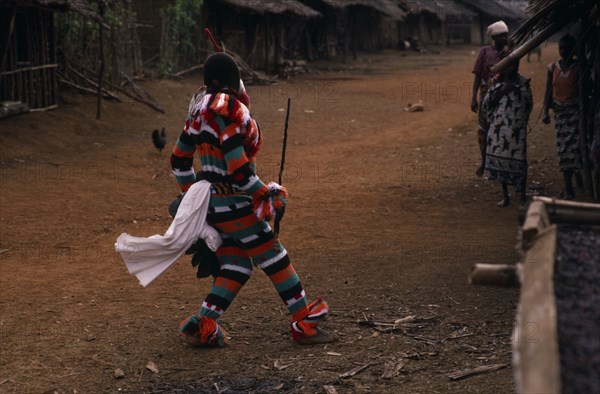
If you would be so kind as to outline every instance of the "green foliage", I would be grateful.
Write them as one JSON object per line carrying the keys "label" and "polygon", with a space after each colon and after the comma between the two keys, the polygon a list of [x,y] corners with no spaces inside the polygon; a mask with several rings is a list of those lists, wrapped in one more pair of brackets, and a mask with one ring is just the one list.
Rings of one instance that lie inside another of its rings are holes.
{"label": "green foliage", "polygon": [[200,25],[200,20],[202,0],[175,0],[175,3],[162,11],[163,24],[161,48],[161,60],[160,71],[164,74],[169,74],[176,71],[180,67],[196,63],[199,56],[199,42],[202,32],[202,28]]}
{"label": "green foliage", "polygon": [[[95,71],[100,64],[99,53],[99,38],[100,26],[97,21],[83,16],[75,12],[55,13],[55,30],[57,37],[57,47],[59,54],[67,61],[73,61]],[[120,2],[109,2],[105,7],[103,16],[105,24],[110,28],[104,31],[104,48],[105,60],[109,67],[118,68],[116,60],[121,54],[117,52],[115,43],[111,42],[111,32],[122,31],[128,17],[127,10]],[[90,1],[88,6],[99,15],[98,1]],[[118,74],[118,70],[108,69],[109,74]]]}

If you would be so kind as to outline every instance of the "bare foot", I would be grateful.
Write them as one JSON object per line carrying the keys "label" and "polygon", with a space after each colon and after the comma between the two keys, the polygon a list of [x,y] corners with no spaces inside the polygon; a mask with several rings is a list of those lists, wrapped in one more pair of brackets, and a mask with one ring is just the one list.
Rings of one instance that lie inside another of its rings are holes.
{"label": "bare foot", "polygon": [[478,168],[475,173],[477,177],[479,177],[483,176],[485,168],[484,164],[481,164]]}
{"label": "bare foot", "polygon": [[584,189],[584,185],[582,176],[578,171],[577,173],[576,171],[575,176],[576,185],[578,189],[582,190]]}

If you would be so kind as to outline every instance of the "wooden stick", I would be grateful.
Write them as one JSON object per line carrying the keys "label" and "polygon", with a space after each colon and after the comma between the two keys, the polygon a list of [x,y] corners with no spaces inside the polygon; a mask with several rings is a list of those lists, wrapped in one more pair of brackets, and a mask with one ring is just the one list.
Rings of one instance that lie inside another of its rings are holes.
{"label": "wooden stick", "polygon": [[123,73],[123,75],[126,79],[129,84],[131,85],[134,92],[139,97],[140,101],[142,101],[153,108],[162,113],[165,113],[165,109],[157,102],[153,99],[147,91],[137,84],[135,82],[132,77],[128,75]]}
{"label": "wooden stick", "polygon": [[183,70],[178,72],[172,76],[176,77],[180,77],[191,72],[198,70],[204,67],[204,64],[199,64]]}
{"label": "wooden stick", "polygon": [[[289,113],[290,114],[291,99],[288,97],[287,105],[287,109],[285,122],[284,129],[284,134],[281,160],[278,181],[281,186],[282,183],[282,178],[285,162],[286,149],[287,145]],[[280,228],[280,223],[285,211],[285,207],[284,205],[280,212],[277,212],[274,221],[274,233],[276,238],[278,237]]]}
{"label": "wooden stick", "polygon": [[[58,79],[60,80],[60,82],[65,84],[80,91],[97,95],[97,91],[93,89],[84,87],[77,84],[71,81],[70,81],[63,77],[62,77]],[[106,92],[106,90],[102,90],[104,93],[103,97],[109,99],[113,99],[118,101],[122,101],[118,97]]]}
{"label": "wooden stick", "polygon": [[566,18],[561,22],[552,24],[533,37],[511,53],[497,64],[491,68],[491,73],[496,74],[500,72],[513,62],[517,61],[530,52],[561,29],[568,24],[568,18]]}
{"label": "wooden stick", "polygon": [[[579,126],[578,130],[579,134],[579,148],[581,153],[582,173],[584,187],[589,193],[592,200],[594,200],[594,190],[592,180],[592,170],[589,156],[587,132],[587,107],[588,89],[587,87],[590,82],[590,78],[589,67],[581,67],[579,74],[578,86],[579,94]],[[585,39],[589,31],[590,23],[586,18],[581,18],[582,29],[586,34],[580,36],[578,48],[578,59],[585,61],[586,57]]]}
{"label": "wooden stick", "polygon": [[[75,74],[87,82],[94,87],[97,88],[99,87],[99,84],[87,77],[83,74],[73,68],[72,68],[69,64],[68,69],[75,73]],[[121,101],[119,97],[113,93],[109,91],[106,88],[102,87],[102,91],[106,94],[109,95],[115,99],[117,99]]]}
{"label": "wooden stick", "polygon": [[503,264],[475,264],[469,277],[469,283],[473,285],[481,285],[505,287],[519,287],[519,282],[516,270],[516,266]]}
{"label": "wooden stick", "polygon": [[16,1],[12,7],[7,37],[6,37],[4,50],[0,64],[0,71],[4,70],[5,62],[8,57],[8,52],[11,47],[10,43],[14,29],[14,25],[15,21],[17,6]]}
{"label": "wooden stick", "polygon": [[[102,94],[103,90],[102,88],[102,84],[104,73],[105,65],[104,56],[104,52],[103,45],[104,47],[103,31],[103,27],[99,21],[98,25],[99,29],[99,45],[100,67],[98,72],[97,95],[97,108],[96,119],[101,119],[101,108]],[[104,19],[104,0],[98,0],[97,3],[99,11],[99,16]]]}
{"label": "wooden stick", "polygon": [[42,108],[38,108],[30,109],[29,112],[42,112],[54,109],[57,109],[59,106],[56,104],[55,104]]}
{"label": "wooden stick", "polygon": [[340,378],[348,378],[353,376],[371,366],[372,364],[370,361],[369,363],[356,367],[351,370],[340,375]]}
{"label": "wooden stick", "polygon": [[509,364],[493,364],[491,365],[480,366],[472,369],[468,369],[456,371],[448,374],[448,377],[452,380],[457,380],[484,373],[486,373],[494,371],[505,368],[509,366]]}
{"label": "wooden stick", "polygon": [[285,162],[286,149],[287,145],[288,131],[288,124],[290,112],[291,100],[288,96],[287,105],[287,109],[284,127],[284,137],[283,141],[282,154],[280,166],[278,181],[281,186],[282,183],[282,178]]}
{"label": "wooden stick", "polygon": [[[104,80],[104,83],[110,87],[139,102],[143,103],[156,110],[160,112],[164,113],[164,111],[156,107],[157,103],[153,103],[140,97],[129,92],[125,89],[107,80]],[[84,78],[86,78],[84,74],[80,72],[75,70],[76,69],[69,64],[69,69]],[[89,73],[93,73],[89,69],[84,66],[75,63],[74,65],[85,71]],[[130,81],[134,81],[131,78]]]}

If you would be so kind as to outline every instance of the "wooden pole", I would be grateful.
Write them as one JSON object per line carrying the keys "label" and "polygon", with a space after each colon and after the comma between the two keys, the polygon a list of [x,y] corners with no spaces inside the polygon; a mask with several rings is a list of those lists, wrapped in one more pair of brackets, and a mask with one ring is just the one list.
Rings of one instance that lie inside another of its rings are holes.
{"label": "wooden pole", "polygon": [[0,66],[0,71],[3,71],[5,68],[5,62],[8,56],[10,45],[11,40],[14,29],[14,25],[16,13],[17,6],[15,2],[11,11],[10,21],[9,24],[8,33],[6,37],[4,50],[1,61]]}
{"label": "wooden pole", "polygon": [[[98,22],[99,32],[99,48],[100,64],[100,68],[98,74],[97,104],[97,110],[96,119],[101,119],[101,113],[102,91],[102,84],[105,64],[104,64],[103,41],[103,27],[101,22]],[[98,0],[98,5],[100,17],[104,20],[104,9],[105,5],[103,0]]]}
{"label": "wooden pole", "polygon": [[521,59],[521,58],[541,44],[569,23],[568,17],[563,20],[552,24],[533,37],[518,48],[513,51],[506,57],[491,68],[491,73],[496,74],[502,71],[510,64]]}
{"label": "wooden pole", "polygon": [[[584,187],[589,193],[593,202],[595,197],[592,179],[591,165],[589,155],[587,132],[587,112],[589,105],[587,97],[587,87],[589,79],[589,68],[580,64],[579,83],[579,142],[582,161]],[[580,63],[584,61],[586,53],[585,50],[585,43],[587,36],[585,33],[580,36],[578,44],[578,60]],[[582,17],[582,32],[588,32],[590,27],[589,21]]]}
{"label": "wooden pole", "polygon": [[[284,129],[284,134],[281,160],[278,181],[281,186],[282,183],[282,179],[285,162],[285,158],[287,145],[288,131],[288,124],[290,112],[291,100],[292,99],[288,98],[287,105],[287,109],[285,122]],[[274,230],[275,238],[278,238],[280,227],[280,222],[285,212],[285,205],[280,212],[276,212],[276,215],[274,221]]]}
{"label": "wooden pole", "polygon": [[269,34],[270,36],[269,16],[267,13],[265,16],[265,70],[266,74],[269,74],[270,70],[269,58],[270,46],[270,39]]}

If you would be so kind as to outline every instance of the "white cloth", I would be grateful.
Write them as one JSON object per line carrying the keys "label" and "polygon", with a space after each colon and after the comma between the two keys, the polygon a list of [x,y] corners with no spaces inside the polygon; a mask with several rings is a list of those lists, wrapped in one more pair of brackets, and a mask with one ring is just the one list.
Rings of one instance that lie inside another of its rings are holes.
{"label": "white cloth", "polygon": [[493,36],[508,33],[509,31],[508,27],[504,21],[498,21],[488,26],[487,31],[488,35]]}
{"label": "white cloth", "polygon": [[174,264],[197,239],[202,238],[212,251],[216,251],[223,242],[217,230],[207,224],[206,219],[210,198],[210,182],[200,181],[193,184],[182,199],[176,215],[166,233],[162,236],[157,234],[150,237],[138,237],[123,233],[119,236],[115,245],[116,252],[120,253],[130,273],[135,275],[143,287],[147,286]]}

